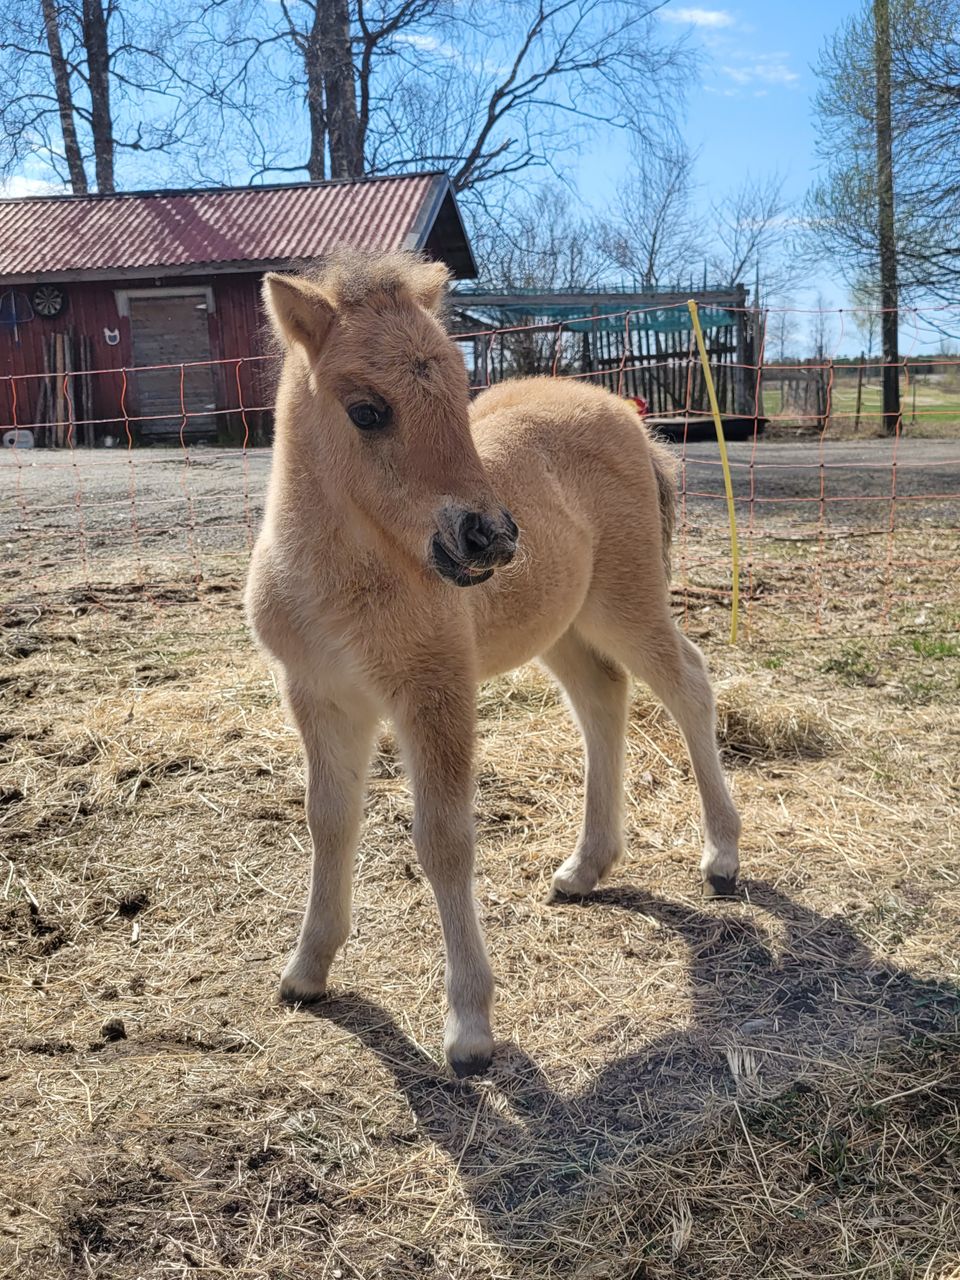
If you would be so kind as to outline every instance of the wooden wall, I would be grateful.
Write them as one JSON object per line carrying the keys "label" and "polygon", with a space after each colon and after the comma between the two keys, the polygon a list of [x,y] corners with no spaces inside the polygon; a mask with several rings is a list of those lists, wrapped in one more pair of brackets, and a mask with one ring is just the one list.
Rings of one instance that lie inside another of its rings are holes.
{"label": "wooden wall", "polygon": [[[242,443],[246,435],[250,435],[249,443],[268,443],[272,421],[272,404],[276,379],[275,360],[269,353],[267,320],[260,301],[261,276],[257,274],[241,275],[221,275],[214,279],[215,310],[211,318],[211,349],[215,359],[234,362],[220,365],[216,370],[218,406],[231,413],[222,423],[221,439]],[[242,360],[239,366],[239,386],[237,360]]]}
{"label": "wooden wall", "polygon": [[[125,392],[123,371],[134,364],[129,318],[119,316],[115,290],[128,288],[212,286],[215,306],[209,317],[211,359],[226,362],[214,366],[218,437],[227,442],[263,443],[269,432],[273,360],[263,359],[265,323],[259,301],[260,275],[253,273],[169,278],[153,281],[137,279],[62,283],[68,303],[58,317],[49,320],[39,316],[18,326],[17,333],[9,325],[0,325],[0,431],[14,425],[36,426],[45,371],[43,347],[51,334],[70,334],[75,352],[82,336],[89,340],[89,368],[83,398],[95,425],[85,429],[77,422],[73,435],[74,443],[101,442],[107,434],[125,444],[128,429],[136,439],[138,412],[136,378],[127,377]],[[119,344],[108,345],[103,330],[119,330]],[[71,379],[71,391],[78,406],[81,398]],[[30,297],[33,289],[28,284],[17,291]],[[0,281],[0,293],[10,288]]]}

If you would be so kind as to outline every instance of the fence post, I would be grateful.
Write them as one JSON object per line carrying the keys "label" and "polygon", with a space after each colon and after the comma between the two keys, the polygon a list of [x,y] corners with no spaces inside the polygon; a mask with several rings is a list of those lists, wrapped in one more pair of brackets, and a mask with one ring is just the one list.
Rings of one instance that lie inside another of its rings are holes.
{"label": "fence post", "polygon": [[746,309],[746,287],[740,284],[737,288],[736,333],[733,378],[733,412],[735,416],[749,415],[751,411],[748,382],[748,369],[752,362],[752,354],[748,348],[750,341],[749,327]]}
{"label": "fence post", "polygon": [[862,389],[863,385],[865,353],[861,350],[858,370],[858,374],[855,409],[855,418],[854,429],[856,435],[859,431],[862,402]]}

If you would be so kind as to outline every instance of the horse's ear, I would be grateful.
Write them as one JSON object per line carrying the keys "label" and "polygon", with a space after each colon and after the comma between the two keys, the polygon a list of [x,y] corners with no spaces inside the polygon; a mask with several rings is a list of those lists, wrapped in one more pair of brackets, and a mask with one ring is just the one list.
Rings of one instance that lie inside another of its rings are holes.
{"label": "horse's ear", "polygon": [[448,286],[452,276],[447,266],[441,262],[429,262],[418,265],[413,282],[412,290],[417,302],[427,310],[436,313],[441,309],[446,296]]}
{"label": "horse's ear", "polygon": [[263,295],[265,306],[277,333],[289,345],[297,342],[312,357],[318,356],[325,342],[335,317],[335,310],[329,300],[318,286],[307,280],[294,276],[269,273],[264,277]]}

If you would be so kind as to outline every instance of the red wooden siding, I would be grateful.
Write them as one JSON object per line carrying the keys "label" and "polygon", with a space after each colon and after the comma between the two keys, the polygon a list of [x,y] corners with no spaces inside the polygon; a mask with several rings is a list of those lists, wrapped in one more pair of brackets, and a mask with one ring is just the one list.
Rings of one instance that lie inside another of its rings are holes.
{"label": "red wooden siding", "polygon": [[[95,417],[122,416],[120,406],[122,378],[115,370],[130,362],[130,340],[128,323],[119,319],[112,286],[98,282],[94,284],[65,286],[66,306],[55,319],[35,318],[18,326],[18,342],[11,327],[3,325],[0,329],[0,425],[21,425],[34,425],[41,386],[44,369],[43,342],[49,335],[66,332],[91,338],[92,363],[96,369],[111,372],[98,373],[91,379]],[[110,347],[104,337],[104,328],[120,331],[120,345]],[[30,297],[32,292],[29,285],[15,291]],[[17,375],[15,388],[5,375]],[[17,403],[14,415],[14,393]]]}
{"label": "red wooden siding", "polygon": [[234,418],[230,426],[230,436],[242,440],[246,430],[261,435],[272,415],[273,388],[275,383],[274,359],[268,355],[267,323],[260,299],[261,275],[243,275],[219,276],[214,282],[215,310],[211,322],[211,345],[220,360],[234,362],[221,364],[218,371],[218,404],[224,409],[234,411]]}
{"label": "red wooden siding", "polygon": [[[116,290],[150,288],[147,280],[122,280],[69,283],[64,286],[68,304],[54,320],[39,317],[18,326],[18,342],[11,327],[0,325],[0,427],[35,425],[44,369],[43,348],[45,336],[65,332],[90,338],[93,372],[90,382],[97,440],[107,433],[125,442],[127,423],[133,431],[138,413],[136,378],[127,377],[125,390],[122,370],[134,365],[129,319],[118,314]],[[262,359],[264,320],[259,300],[260,274],[228,274],[163,279],[161,287],[212,287],[215,307],[209,316],[210,352],[214,367],[219,435],[222,439],[262,441],[269,414],[272,380],[270,359]],[[107,344],[103,330],[119,330],[120,342],[115,347]],[[30,285],[18,290],[30,298]]]}

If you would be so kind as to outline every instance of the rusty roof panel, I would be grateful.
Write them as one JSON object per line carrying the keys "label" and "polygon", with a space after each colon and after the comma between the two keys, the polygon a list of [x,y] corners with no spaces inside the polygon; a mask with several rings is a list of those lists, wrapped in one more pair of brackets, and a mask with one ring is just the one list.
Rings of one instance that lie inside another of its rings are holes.
{"label": "rusty roof panel", "polygon": [[446,176],[434,173],[345,182],[185,191],[163,191],[87,197],[46,197],[0,200],[0,278],[41,278],[56,275],[87,276],[156,271],[166,275],[202,265],[241,268],[319,257],[336,245],[382,249],[414,248],[423,245],[449,187]]}

